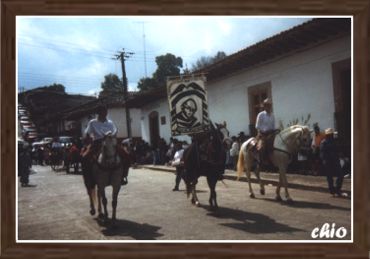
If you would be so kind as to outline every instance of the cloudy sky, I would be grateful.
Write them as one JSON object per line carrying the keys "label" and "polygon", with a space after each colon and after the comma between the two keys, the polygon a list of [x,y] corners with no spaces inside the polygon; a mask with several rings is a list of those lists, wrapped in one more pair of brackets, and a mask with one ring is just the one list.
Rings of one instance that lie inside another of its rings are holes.
{"label": "cloudy sky", "polygon": [[121,63],[113,58],[115,54],[123,49],[128,52],[134,53],[126,62],[126,73],[129,84],[129,90],[136,90],[137,83],[141,78],[146,76],[151,77],[156,68],[155,57],[167,53],[171,53],[182,58],[184,66],[190,67],[202,56],[213,56],[219,51],[223,51],[228,55],[236,52],[253,44],[311,19],[307,17],[232,17],[220,16],[216,17],[204,16],[163,16],[79,17],[36,17],[18,16],[16,20],[18,72],[18,89],[28,89],[57,83],[64,84],[67,92],[88,95],[99,93],[101,83],[104,79],[104,75],[114,73],[122,77]]}

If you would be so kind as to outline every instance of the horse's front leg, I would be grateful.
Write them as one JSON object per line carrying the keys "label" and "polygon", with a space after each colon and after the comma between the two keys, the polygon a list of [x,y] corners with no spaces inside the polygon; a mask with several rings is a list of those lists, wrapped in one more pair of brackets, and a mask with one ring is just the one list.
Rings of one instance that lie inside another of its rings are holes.
{"label": "horse's front leg", "polygon": [[192,198],[191,202],[197,206],[201,206],[200,205],[196,192],[196,182],[193,182],[192,185]]}
{"label": "horse's front leg", "polygon": [[100,219],[103,216],[103,219],[106,220],[108,219],[107,202],[107,199],[105,193],[105,187],[103,186],[98,186],[98,192],[100,196],[99,201],[100,199],[103,205],[104,213],[104,214],[101,213],[101,207],[100,205],[99,214]]}
{"label": "horse's front leg", "polygon": [[283,183],[280,167],[279,170],[279,181],[277,185],[276,191],[276,195],[275,199],[278,201],[282,201],[282,199],[280,193],[280,189],[282,185],[282,181]]}
{"label": "horse's front leg", "polygon": [[286,174],[286,168],[282,168],[284,169],[280,171],[281,179],[282,179],[282,183],[285,189],[285,195],[288,203],[294,202],[293,201],[289,194],[288,189],[288,184]]}
{"label": "horse's front leg", "polygon": [[87,191],[89,196],[90,204],[90,213],[92,216],[95,215],[96,211],[95,210],[96,194],[96,186],[92,187],[87,189],[89,190]]}
{"label": "horse's front leg", "polygon": [[265,190],[264,185],[260,177],[260,168],[258,165],[255,171],[255,174],[258,181],[260,185],[260,193],[261,195],[265,195]]}
{"label": "horse's front leg", "polygon": [[116,220],[116,212],[118,196],[121,186],[122,185],[118,184],[114,186],[113,185],[112,200],[112,224],[115,224]]}
{"label": "horse's front leg", "polygon": [[217,199],[215,188],[217,182],[217,178],[207,176],[207,182],[210,189],[210,194],[209,203],[211,207],[211,209],[216,209],[218,208]]}

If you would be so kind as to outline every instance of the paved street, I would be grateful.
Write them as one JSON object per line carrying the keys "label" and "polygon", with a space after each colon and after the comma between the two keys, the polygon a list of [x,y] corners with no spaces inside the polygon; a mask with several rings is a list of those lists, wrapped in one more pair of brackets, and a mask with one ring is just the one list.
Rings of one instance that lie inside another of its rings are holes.
{"label": "paved street", "polygon": [[[334,198],[324,192],[295,189],[290,189],[290,194],[295,201],[293,205],[274,201],[275,187],[266,185],[266,196],[259,195],[259,185],[253,184],[257,199],[249,199],[247,182],[226,180],[224,185],[220,181],[217,185],[217,196],[220,209],[216,212],[211,212],[208,206],[209,190],[205,178],[200,178],[198,186],[198,197],[203,206],[199,207],[194,207],[186,197],[183,181],[180,186],[180,192],[172,192],[175,177],[172,173],[147,169],[130,169],[129,184],[123,187],[119,195],[117,212],[118,222],[115,228],[100,224],[95,216],[90,216],[88,199],[81,175],[67,174],[63,171],[59,172],[52,172],[48,166],[34,166],[35,174],[30,175],[30,182],[37,186],[24,188],[18,186],[18,240],[25,240],[311,240],[311,233],[314,228],[320,227],[325,223],[335,223],[337,228],[344,226],[348,232],[344,239],[350,239],[351,233],[351,203],[349,198]],[[111,187],[107,188],[108,208],[111,212]]]}

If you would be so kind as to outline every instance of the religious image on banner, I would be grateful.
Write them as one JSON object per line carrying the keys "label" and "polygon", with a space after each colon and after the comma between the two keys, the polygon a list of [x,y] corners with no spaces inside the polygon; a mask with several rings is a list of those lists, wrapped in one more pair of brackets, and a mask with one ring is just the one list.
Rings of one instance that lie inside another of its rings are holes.
{"label": "religious image on banner", "polygon": [[196,76],[184,78],[180,77],[178,78],[167,80],[167,88],[171,119],[171,131],[173,136],[191,134],[203,132],[208,130],[209,124],[208,111],[207,98],[205,86],[205,76]]}

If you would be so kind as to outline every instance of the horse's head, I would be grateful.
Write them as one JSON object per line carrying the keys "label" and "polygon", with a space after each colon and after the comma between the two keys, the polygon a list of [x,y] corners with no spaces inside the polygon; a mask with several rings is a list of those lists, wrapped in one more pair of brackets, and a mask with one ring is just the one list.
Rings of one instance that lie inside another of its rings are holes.
{"label": "horse's head", "polygon": [[102,163],[112,163],[116,162],[117,152],[117,140],[115,135],[113,135],[110,131],[106,133],[102,141],[102,159],[105,161]]}
{"label": "horse's head", "polygon": [[293,149],[297,150],[309,148],[311,143],[311,133],[308,127],[306,126],[298,125],[294,125],[288,128],[289,132],[287,136],[288,141],[292,147]]}
{"label": "horse's head", "polygon": [[229,149],[231,147],[232,143],[232,141],[229,135],[230,135],[229,131],[228,131],[226,122],[225,121],[221,124],[215,123],[218,134],[219,133],[222,143]]}

